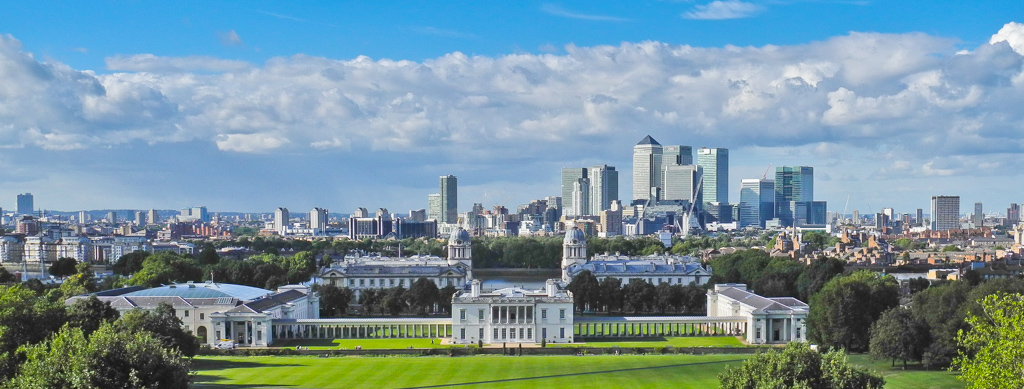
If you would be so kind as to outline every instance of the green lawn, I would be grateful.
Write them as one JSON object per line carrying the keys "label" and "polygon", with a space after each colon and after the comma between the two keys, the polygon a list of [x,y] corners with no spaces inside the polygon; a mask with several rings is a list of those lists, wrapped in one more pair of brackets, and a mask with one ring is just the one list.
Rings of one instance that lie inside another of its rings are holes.
{"label": "green lawn", "polygon": [[[739,363],[749,355],[672,355],[535,356],[519,357],[498,356],[446,357],[205,357],[195,358],[193,368],[198,371],[196,383],[199,388],[273,387],[306,388],[407,388],[436,385],[450,385],[461,388],[541,388],[564,387],[609,388],[717,388],[717,375],[726,365]],[[884,374],[888,383],[886,387],[899,389],[958,388],[964,387],[951,372],[890,369],[888,362],[875,362],[860,354],[850,358],[855,363],[867,366]]]}
{"label": "green lawn", "polygon": [[557,347],[609,347],[632,348],[640,347],[649,348],[671,346],[676,348],[689,347],[746,347],[737,337],[725,336],[718,336],[716,337],[667,337],[645,338],[626,338],[622,339],[604,338],[600,338],[596,340],[584,340],[583,342],[570,345],[557,345]]}
{"label": "green lawn", "polygon": [[452,347],[450,346],[441,346],[441,339],[427,339],[332,339],[316,340],[279,340],[274,343],[274,347],[289,348],[294,348],[300,346],[313,350],[346,349],[355,349],[358,345],[363,349],[393,349],[420,348],[431,348]]}

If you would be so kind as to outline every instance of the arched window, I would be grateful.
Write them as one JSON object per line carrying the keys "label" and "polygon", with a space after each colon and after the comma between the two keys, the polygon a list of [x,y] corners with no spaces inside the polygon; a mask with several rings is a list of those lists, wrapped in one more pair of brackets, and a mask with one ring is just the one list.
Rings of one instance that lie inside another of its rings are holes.
{"label": "arched window", "polygon": [[199,340],[200,343],[203,344],[207,343],[207,328],[204,326],[199,326],[196,330],[196,335]]}

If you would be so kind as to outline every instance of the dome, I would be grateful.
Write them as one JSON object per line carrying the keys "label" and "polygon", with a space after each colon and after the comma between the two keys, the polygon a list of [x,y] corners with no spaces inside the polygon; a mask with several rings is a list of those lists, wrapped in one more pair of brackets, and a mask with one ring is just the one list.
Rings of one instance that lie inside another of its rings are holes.
{"label": "dome", "polygon": [[471,242],[471,238],[469,234],[466,230],[462,228],[458,228],[458,230],[451,234],[449,241],[449,245],[459,245],[468,244]]}
{"label": "dome", "polygon": [[585,243],[585,236],[582,230],[577,227],[573,227],[573,228],[566,231],[565,237],[563,243],[566,244],[581,244]]}
{"label": "dome", "polygon": [[268,290],[242,285],[218,283],[211,283],[182,283],[162,286],[124,294],[124,296],[149,297],[170,297],[193,298],[216,298],[233,297],[245,301],[250,301],[274,293]]}

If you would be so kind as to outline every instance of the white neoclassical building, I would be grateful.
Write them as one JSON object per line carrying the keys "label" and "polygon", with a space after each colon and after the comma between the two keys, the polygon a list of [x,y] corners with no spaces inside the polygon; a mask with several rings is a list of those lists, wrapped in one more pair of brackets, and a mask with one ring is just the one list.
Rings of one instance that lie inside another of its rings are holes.
{"label": "white neoclassical building", "polygon": [[472,278],[472,265],[471,238],[468,232],[461,228],[452,233],[448,243],[448,258],[433,256],[392,257],[362,257],[348,256],[321,271],[320,276],[323,283],[348,288],[353,291],[357,302],[362,290],[373,289],[391,288],[400,286],[408,288],[419,278],[423,277],[435,283],[438,288],[452,286],[461,289],[466,287]]}
{"label": "white neoclassical building", "polygon": [[806,303],[790,297],[763,297],[749,291],[745,284],[717,284],[707,292],[707,316],[714,317],[743,316],[748,320],[745,333],[747,343],[753,344],[778,343],[786,343],[792,341],[806,342],[807,332],[806,318],[810,307]]}
{"label": "white neoclassical building", "polygon": [[548,280],[544,290],[526,290],[518,288],[506,288],[488,292],[481,292],[480,280],[473,280],[470,290],[458,293],[453,297],[452,312],[452,344],[471,344],[480,341],[487,344],[506,343],[540,343],[544,341],[548,343],[573,343],[573,298],[571,292],[560,288],[557,280]]}
{"label": "white neoclassical building", "polygon": [[567,230],[563,242],[562,281],[567,283],[584,271],[589,271],[600,281],[612,276],[626,284],[633,279],[640,279],[655,285],[666,283],[674,285],[688,285],[692,283],[702,285],[709,281],[712,273],[710,268],[703,266],[698,258],[689,256],[669,255],[627,256],[615,254],[600,254],[588,259],[586,239],[583,231],[576,227]]}

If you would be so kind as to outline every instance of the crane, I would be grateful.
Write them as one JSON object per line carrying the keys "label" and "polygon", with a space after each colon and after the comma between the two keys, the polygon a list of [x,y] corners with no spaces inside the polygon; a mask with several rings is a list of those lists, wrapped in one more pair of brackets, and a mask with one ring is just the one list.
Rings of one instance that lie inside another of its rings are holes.
{"label": "crane", "polygon": [[762,180],[766,179],[767,174],[770,170],[772,166],[772,163],[769,163],[768,167],[762,177]]}

